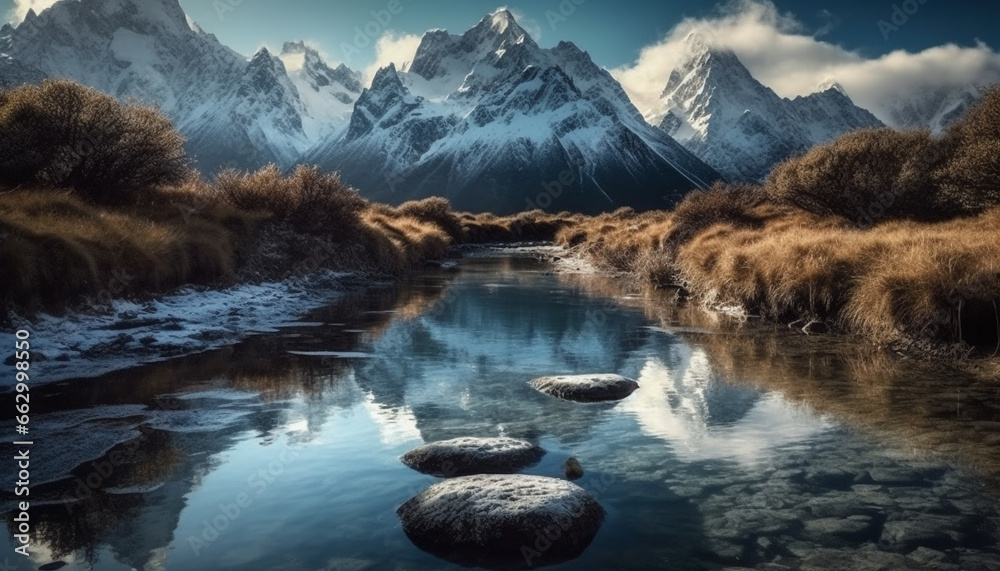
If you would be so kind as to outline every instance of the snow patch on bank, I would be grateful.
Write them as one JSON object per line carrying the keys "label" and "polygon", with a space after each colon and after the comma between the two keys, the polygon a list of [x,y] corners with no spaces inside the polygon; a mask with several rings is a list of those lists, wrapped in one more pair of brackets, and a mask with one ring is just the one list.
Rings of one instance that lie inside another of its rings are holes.
{"label": "snow patch on bank", "polygon": [[58,316],[42,314],[31,323],[14,319],[13,329],[0,333],[0,346],[11,348],[5,364],[11,369],[16,329],[25,329],[30,332],[31,360],[31,385],[36,386],[73,378],[94,377],[113,371],[234,344],[252,334],[274,332],[284,325],[302,318],[307,311],[332,303],[345,291],[347,278],[356,276],[347,273],[323,272],[303,279],[257,284],[244,284],[221,290],[186,288],[154,301],[140,302],[120,300],[101,310]]}

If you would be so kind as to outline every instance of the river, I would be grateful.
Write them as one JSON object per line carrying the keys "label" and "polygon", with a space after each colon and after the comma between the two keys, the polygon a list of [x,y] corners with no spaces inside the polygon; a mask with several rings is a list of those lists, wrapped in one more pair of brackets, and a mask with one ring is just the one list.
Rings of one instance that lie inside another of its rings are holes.
{"label": "river", "polygon": [[[422,443],[462,436],[513,436],[537,442],[548,452],[524,473],[560,477],[567,457],[578,458],[586,474],[576,482],[598,499],[608,516],[589,549],[563,569],[879,568],[1000,569],[998,466],[1000,435],[1000,387],[979,383],[957,369],[903,359],[841,336],[807,336],[778,327],[747,323],[673,299],[674,292],[652,292],[598,276],[561,273],[529,253],[496,252],[464,258],[457,271],[430,271],[398,284],[358,289],[296,321],[228,347],[88,378],[43,385],[32,391],[32,558],[8,555],[8,569],[31,569],[61,561],[64,569],[130,570],[271,569],[293,570],[448,569],[452,564],[416,548],[402,531],[394,509],[437,480],[404,467],[399,456]],[[550,373],[616,373],[638,380],[640,389],[620,403],[573,404],[540,394],[526,382]],[[9,532],[0,539],[0,553],[13,554],[13,482],[7,475],[1,497]]]}

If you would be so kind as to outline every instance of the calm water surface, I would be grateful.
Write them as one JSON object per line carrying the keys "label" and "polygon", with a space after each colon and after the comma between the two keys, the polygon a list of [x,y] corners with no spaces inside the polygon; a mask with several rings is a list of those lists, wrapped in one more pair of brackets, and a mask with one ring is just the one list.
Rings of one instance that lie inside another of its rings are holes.
{"label": "calm water surface", "polygon": [[[424,442],[463,436],[515,436],[538,442],[548,454],[526,473],[558,477],[568,455],[580,459],[586,473],[577,483],[597,497],[609,516],[588,551],[563,569],[712,569],[729,567],[883,569],[999,569],[997,494],[1000,391],[950,370],[900,360],[835,337],[805,337],[774,328],[735,324],[720,316],[593,277],[554,275],[542,261],[509,255],[465,259],[459,272],[422,275],[404,284],[356,292],[296,323],[231,348],[34,390],[33,509],[35,531],[32,561],[9,555],[12,569],[32,569],[59,560],[69,569],[286,569],[290,570],[447,569],[452,565],[414,547],[402,531],[394,509],[437,480],[405,468],[398,457]],[[613,372],[637,379],[641,389],[619,404],[586,405],[564,402],[535,392],[525,383],[538,375]],[[11,530],[11,477],[5,476],[2,507]],[[12,553],[10,532],[0,540],[3,555]]]}

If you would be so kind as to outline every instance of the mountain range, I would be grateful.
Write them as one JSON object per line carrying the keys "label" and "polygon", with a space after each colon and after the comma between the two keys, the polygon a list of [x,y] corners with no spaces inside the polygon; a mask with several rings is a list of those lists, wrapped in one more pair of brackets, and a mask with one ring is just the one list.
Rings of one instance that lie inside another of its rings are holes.
{"label": "mountain range", "polygon": [[[187,17],[177,0],[64,0],[37,14],[30,10],[22,23],[0,27],[0,88],[51,78],[69,78],[121,98],[132,98],[161,107],[187,138],[187,151],[204,174],[230,167],[249,170],[274,162],[285,168],[305,161],[336,172],[371,199],[394,203],[435,194],[449,198],[456,208],[507,214],[529,208],[599,212],[627,205],[639,209],[667,208],[692,188],[705,188],[718,179],[761,180],[776,162],[854,129],[882,125],[872,114],[860,108],[836,85],[804,98],[784,99],[756,80],[732,52],[714,49],[696,35],[689,38],[687,58],[673,70],[661,97],[665,111],[652,122],[642,116],[620,84],[576,45],[566,42],[542,49],[505,8],[488,15],[462,35],[436,30],[425,33],[411,62],[379,69],[366,87],[361,74],[344,65],[330,66],[318,51],[303,42],[286,42],[278,54],[262,48],[248,58],[230,49]],[[904,126],[941,126],[974,101],[973,95],[937,93],[898,104],[892,119]]]}
{"label": "mountain range", "polygon": [[395,202],[435,194],[447,196],[457,208],[484,209],[495,212],[516,212],[533,203],[552,208],[595,212],[627,206],[643,209],[667,207],[692,188],[707,186],[720,176],[659,129],[648,126],[616,80],[574,45],[565,41],[550,49],[541,49],[506,9],[488,16],[461,36],[438,31],[425,34],[407,71],[391,66],[380,70],[358,101],[346,132],[330,136],[306,155],[306,162],[341,171],[343,177],[377,200]]}

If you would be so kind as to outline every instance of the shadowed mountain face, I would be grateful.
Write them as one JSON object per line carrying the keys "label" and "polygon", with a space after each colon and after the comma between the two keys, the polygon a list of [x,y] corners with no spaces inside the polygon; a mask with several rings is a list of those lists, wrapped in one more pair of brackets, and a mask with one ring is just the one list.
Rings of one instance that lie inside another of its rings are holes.
{"label": "shadowed mountain face", "polygon": [[484,18],[478,25],[460,36],[437,31],[425,33],[410,70],[400,71],[394,65],[380,70],[357,103],[349,129],[318,144],[305,160],[342,173],[344,178],[374,200],[396,203],[435,194],[448,197],[456,208],[505,214],[532,208],[599,212],[630,205],[638,209],[667,208],[690,189],[706,187],[720,176],[662,132],[647,125],[619,84],[572,43],[564,42],[551,49],[541,49],[505,9]]}

